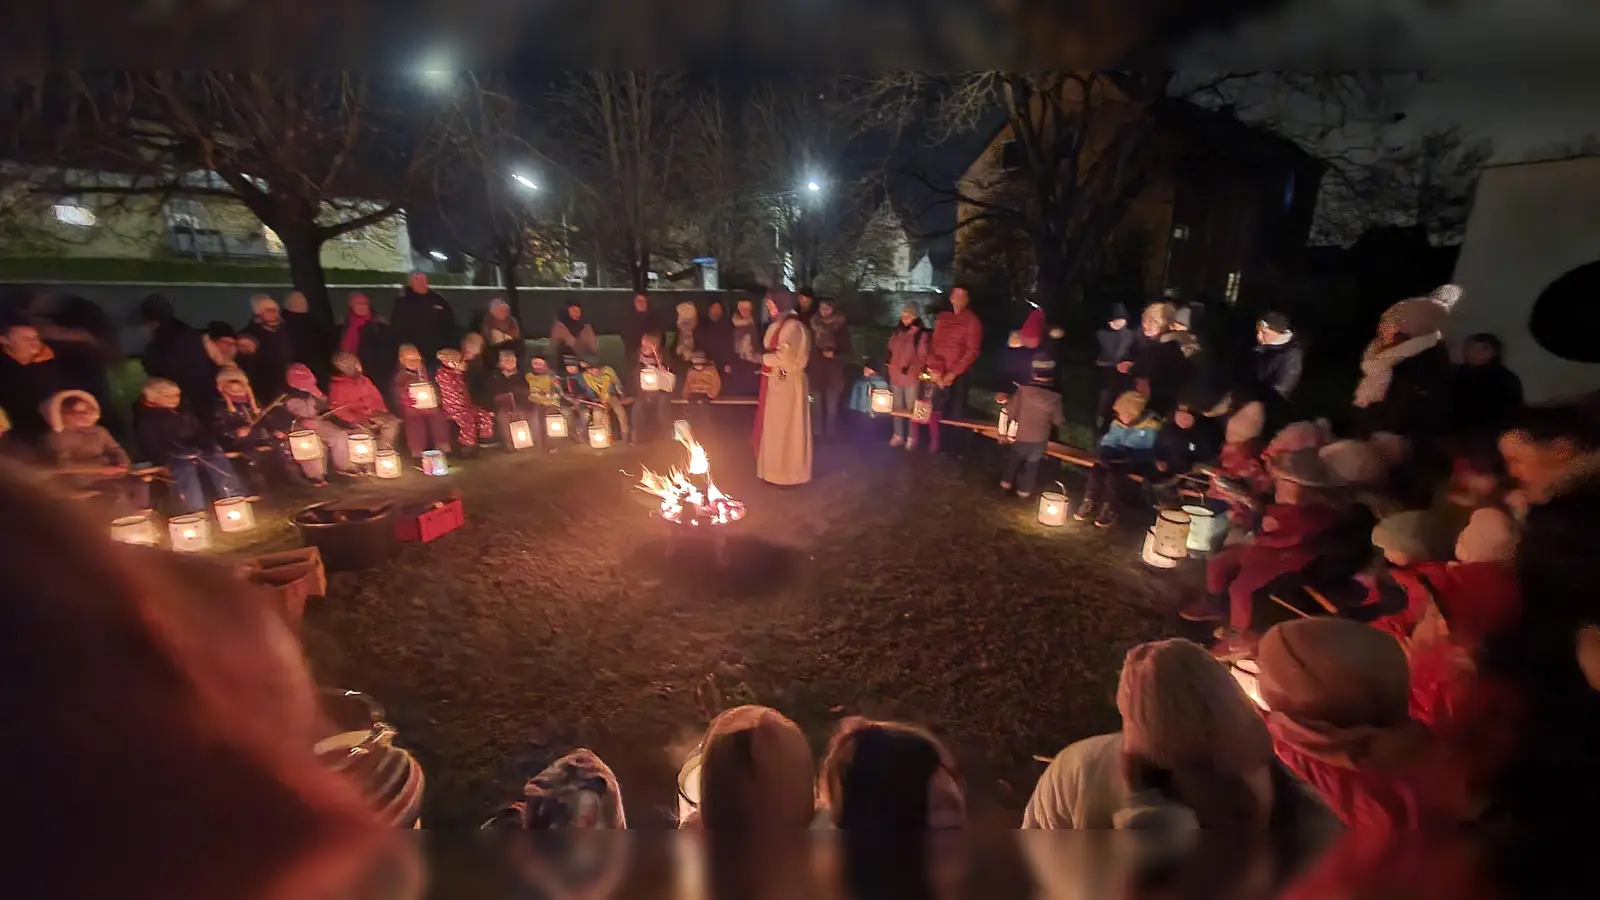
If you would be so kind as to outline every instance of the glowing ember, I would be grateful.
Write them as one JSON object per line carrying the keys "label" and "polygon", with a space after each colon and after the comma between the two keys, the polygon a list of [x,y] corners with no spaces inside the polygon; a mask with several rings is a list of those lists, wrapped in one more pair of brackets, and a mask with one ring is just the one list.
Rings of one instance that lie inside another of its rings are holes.
{"label": "glowing ember", "polygon": [[675,524],[700,525],[722,525],[737,521],[745,515],[745,504],[721,493],[711,479],[709,459],[704,449],[688,430],[678,433],[678,439],[689,451],[689,468],[687,473],[675,467],[663,475],[645,469],[637,486],[640,490],[660,498],[660,512],[663,518]]}

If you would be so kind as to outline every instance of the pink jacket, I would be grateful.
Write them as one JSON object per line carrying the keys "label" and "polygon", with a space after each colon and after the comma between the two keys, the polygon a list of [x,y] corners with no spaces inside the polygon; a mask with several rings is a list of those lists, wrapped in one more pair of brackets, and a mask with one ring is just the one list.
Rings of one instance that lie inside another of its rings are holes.
{"label": "pink jacket", "polygon": [[362,424],[376,416],[388,414],[388,408],[382,395],[370,379],[363,375],[349,376],[336,373],[331,379],[328,392],[330,405],[335,409],[333,417],[341,421],[354,424]]}
{"label": "pink jacket", "polygon": [[887,348],[886,377],[892,386],[916,386],[925,367],[930,339],[928,330],[919,326],[914,329],[896,328],[889,339]]}

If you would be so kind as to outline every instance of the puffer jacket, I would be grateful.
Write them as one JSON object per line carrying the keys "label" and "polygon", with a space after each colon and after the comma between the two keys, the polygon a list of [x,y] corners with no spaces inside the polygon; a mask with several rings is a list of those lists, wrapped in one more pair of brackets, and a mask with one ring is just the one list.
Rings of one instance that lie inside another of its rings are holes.
{"label": "puffer jacket", "polygon": [[1050,387],[1033,384],[1027,384],[1018,388],[1006,405],[1006,411],[1017,423],[1016,443],[1034,443],[1045,442],[1051,439],[1055,429],[1065,422],[1060,393]]}

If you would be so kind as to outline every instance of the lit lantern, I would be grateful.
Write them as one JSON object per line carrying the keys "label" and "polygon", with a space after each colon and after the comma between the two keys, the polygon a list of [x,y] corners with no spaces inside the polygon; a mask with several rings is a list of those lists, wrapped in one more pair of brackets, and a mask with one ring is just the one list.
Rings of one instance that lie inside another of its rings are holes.
{"label": "lit lantern", "polygon": [[1156,552],[1173,559],[1182,559],[1188,556],[1188,542],[1191,519],[1190,514],[1181,510],[1163,510],[1158,513],[1158,517],[1152,529],[1155,539]]}
{"label": "lit lantern", "polygon": [[437,450],[429,450],[423,452],[421,462],[424,473],[433,476],[443,476],[449,474],[448,463],[443,453]]}
{"label": "lit lantern", "polygon": [[247,498],[238,497],[219,500],[214,504],[214,510],[221,532],[241,532],[251,530],[255,525],[252,505]]}
{"label": "lit lantern", "polygon": [[1186,505],[1181,510],[1190,516],[1190,526],[1187,541],[1187,547],[1191,552],[1202,553],[1213,553],[1221,549],[1227,536],[1229,521],[1226,514],[1219,515],[1204,506]]}
{"label": "lit lantern", "polygon": [[565,416],[558,414],[545,416],[545,428],[548,437],[555,438],[564,438],[568,437],[568,426]]}
{"label": "lit lantern", "polygon": [[115,519],[111,524],[111,539],[124,543],[143,546],[156,546],[159,542],[159,533],[154,524],[148,516],[136,515]]}
{"label": "lit lantern", "polygon": [[208,549],[210,544],[209,524],[203,512],[175,517],[169,520],[169,535],[173,549],[182,552],[196,552]]}
{"label": "lit lantern", "polygon": [[658,368],[652,367],[646,367],[641,369],[640,374],[640,390],[650,392],[661,391],[661,386]]}
{"label": "lit lantern", "polygon": [[513,449],[525,449],[533,446],[533,438],[531,426],[526,420],[519,419],[509,422],[509,434]]}
{"label": "lit lantern", "polygon": [[611,447],[611,434],[608,422],[604,424],[594,424],[589,427],[588,432],[589,445],[596,449],[605,449]]}
{"label": "lit lantern", "polygon": [[430,409],[437,408],[438,404],[437,394],[433,385],[425,380],[409,384],[408,393],[413,407],[417,409]]}
{"label": "lit lantern", "polygon": [[892,389],[884,388],[876,388],[871,391],[871,409],[874,414],[886,414],[892,412],[894,401]]}
{"label": "lit lantern", "polygon": [[1052,527],[1059,527],[1065,525],[1067,518],[1069,501],[1064,487],[1058,482],[1058,486],[1063,489],[1058,492],[1045,492],[1040,495],[1037,518],[1040,523]]}
{"label": "lit lantern", "polygon": [[347,437],[348,452],[350,461],[355,464],[370,464],[374,461],[376,452],[376,443],[374,437],[368,433],[354,432]]}
{"label": "lit lantern", "polygon": [[1144,563],[1154,568],[1167,569],[1174,568],[1179,561],[1175,558],[1164,556],[1156,551],[1156,538],[1155,531],[1153,527],[1147,534],[1141,553],[1141,558]]}
{"label": "lit lantern", "polygon": [[999,437],[1004,440],[1015,440],[1018,430],[1018,421],[1011,417],[1006,408],[1002,407],[999,413],[999,418],[997,426],[997,432]]}
{"label": "lit lantern", "polygon": [[375,456],[375,471],[378,478],[400,478],[402,473],[402,467],[399,453],[394,450],[383,450],[377,452]]}
{"label": "lit lantern", "polygon": [[288,438],[290,448],[293,459],[297,461],[308,461],[323,458],[324,449],[320,438],[315,432],[308,430],[297,430],[289,433]]}

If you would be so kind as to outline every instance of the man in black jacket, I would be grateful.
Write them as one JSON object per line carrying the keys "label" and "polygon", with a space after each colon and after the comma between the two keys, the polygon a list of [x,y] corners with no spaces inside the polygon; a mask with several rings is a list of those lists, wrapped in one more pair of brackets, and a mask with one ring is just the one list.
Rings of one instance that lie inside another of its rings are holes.
{"label": "man in black jacket", "polygon": [[1303,375],[1304,348],[1292,330],[1288,317],[1282,313],[1272,312],[1262,317],[1257,324],[1257,344],[1251,382],[1237,406],[1249,401],[1259,401],[1265,406],[1267,426],[1265,433],[1272,434],[1278,428],[1292,420],[1289,411],[1292,397]]}
{"label": "man in black jacket", "polygon": [[415,345],[431,367],[439,350],[457,348],[461,333],[452,308],[443,296],[430,289],[426,274],[413,272],[406,287],[395,300],[390,320],[393,334],[398,343]]}
{"label": "man in black jacket", "polygon": [[216,364],[207,353],[203,333],[178,319],[169,300],[158,294],[150,294],[140,304],[140,314],[143,325],[149,335],[141,356],[143,366],[148,377],[168,380],[178,385],[182,392],[183,400],[201,421],[208,421],[217,397],[215,381]]}

